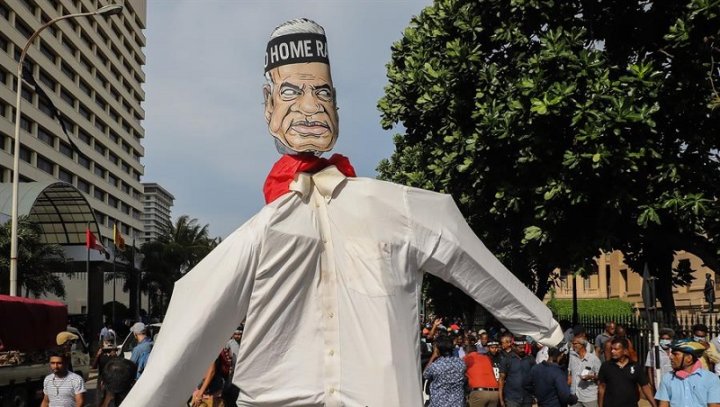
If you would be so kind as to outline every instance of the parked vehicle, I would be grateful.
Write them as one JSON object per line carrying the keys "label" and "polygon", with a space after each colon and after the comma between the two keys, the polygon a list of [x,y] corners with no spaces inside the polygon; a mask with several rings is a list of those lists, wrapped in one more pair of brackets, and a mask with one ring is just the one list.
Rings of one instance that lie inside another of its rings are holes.
{"label": "parked vehicle", "polygon": [[[42,394],[43,379],[51,372],[48,363],[49,353],[60,349],[56,341],[57,334],[68,330],[68,318],[66,305],[58,302],[0,295],[0,358],[0,406],[26,407],[39,404]],[[72,345],[71,358],[72,370],[87,380],[90,369],[90,359],[84,339],[77,330],[75,333],[80,338]]]}

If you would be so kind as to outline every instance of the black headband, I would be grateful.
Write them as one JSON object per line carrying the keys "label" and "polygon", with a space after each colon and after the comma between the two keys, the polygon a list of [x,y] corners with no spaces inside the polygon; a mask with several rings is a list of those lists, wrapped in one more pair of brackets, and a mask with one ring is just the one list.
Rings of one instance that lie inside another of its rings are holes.
{"label": "black headband", "polygon": [[265,56],[265,72],[282,65],[312,62],[321,62],[329,65],[326,37],[322,34],[306,33],[300,33],[296,34],[290,34],[277,37],[270,40],[267,46]]}

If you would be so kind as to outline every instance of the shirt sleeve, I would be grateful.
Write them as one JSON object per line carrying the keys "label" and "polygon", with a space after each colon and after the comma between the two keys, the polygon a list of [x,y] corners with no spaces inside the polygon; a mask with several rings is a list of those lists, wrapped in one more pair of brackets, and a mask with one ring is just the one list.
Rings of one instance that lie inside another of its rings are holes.
{"label": "shirt sleeve", "polygon": [[654,349],[653,351],[652,349],[647,352],[646,362],[645,363],[645,367],[653,367],[654,365]]}
{"label": "shirt sleeve", "polygon": [[438,360],[434,360],[431,365],[427,367],[423,373],[423,378],[427,379],[431,379],[436,375],[438,368]]}
{"label": "shirt sleeve", "polygon": [[247,312],[262,244],[258,230],[263,226],[256,225],[257,215],[223,241],[195,267],[176,283],[160,333],[149,357],[146,368],[122,404],[123,407],[162,405],[183,405],[189,395],[177,389],[193,389],[232,332],[244,318]]}
{"label": "shirt sleeve", "polygon": [[655,400],[666,401],[670,401],[670,385],[671,377],[669,373],[665,373],[667,374],[663,375],[659,386],[655,396]]}
{"label": "shirt sleeve", "polygon": [[707,375],[711,377],[710,378],[711,383],[708,387],[707,402],[710,403],[720,403],[720,378],[715,375]]}
{"label": "shirt sleeve", "polygon": [[87,391],[86,390],[83,377],[78,377],[76,381],[75,379],[73,382],[74,393],[77,394],[84,393]]}
{"label": "shirt sleeve", "polygon": [[601,382],[606,382],[606,373],[607,375],[606,369],[607,369],[605,364],[601,364],[598,374],[598,381]]}
{"label": "shirt sleeve", "polygon": [[555,346],[563,340],[562,331],[545,304],[539,299],[521,282],[490,252],[470,228],[450,196],[429,191],[406,187],[406,202],[414,247],[417,251],[418,266],[423,270],[437,276],[461,289],[486,309],[509,330],[517,335],[528,336],[545,345]]}

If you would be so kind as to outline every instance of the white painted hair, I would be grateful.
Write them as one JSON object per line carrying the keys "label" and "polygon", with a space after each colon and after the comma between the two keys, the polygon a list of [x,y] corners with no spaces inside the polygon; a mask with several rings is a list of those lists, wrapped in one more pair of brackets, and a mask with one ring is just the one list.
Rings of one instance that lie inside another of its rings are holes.
{"label": "white painted hair", "polygon": [[326,35],[322,26],[311,20],[306,18],[299,18],[297,19],[290,20],[280,25],[273,30],[270,37],[271,39],[285,35],[303,33],[309,33]]}

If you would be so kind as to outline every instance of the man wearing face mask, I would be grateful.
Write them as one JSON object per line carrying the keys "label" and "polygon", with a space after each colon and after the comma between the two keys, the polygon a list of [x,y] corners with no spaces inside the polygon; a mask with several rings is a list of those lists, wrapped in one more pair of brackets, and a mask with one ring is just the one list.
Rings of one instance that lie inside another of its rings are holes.
{"label": "man wearing face mask", "polygon": [[655,364],[655,350],[652,348],[648,350],[645,365],[650,384],[653,389],[658,389],[658,383],[655,383],[656,380],[655,369],[660,368],[661,372],[661,377],[667,373],[672,371],[670,356],[671,350],[670,346],[674,337],[674,331],[668,328],[664,328],[659,331],[659,344],[661,349],[659,351],[659,362]]}
{"label": "man wearing face mask", "polygon": [[692,327],[693,337],[693,341],[700,343],[705,349],[703,355],[699,358],[703,368],[712,372],[713,372],[716,364],[720,363],[720,355],[714,346],[713,347],[709,341],[708,332],[708,327],[703,324],[697,324]]}
{"label": "man wearing face mask", "polygon": [[259,213],[225,239],[192,270],[176,283],[159,340],[151,355],[146,370],[125,401],[124,406],[176,406],[182,404],[185,393],[203,373],[225,341],[227,333],[247,319],[237,358],[243,365],[234,372],[233,383],[241,390],[236,405],[258,407],[331,406],[422,406],[419,358],[418,297],[425,271],[459,287],[488,310],[509,330],[553,346],[562,341],[562,333],[548,308],[505,268],[474,234],[450,196],[373,179],[357,177],[347,157],[336,154],[327,159],[319,157],[333,148],[339,133],[337,94],[331,73],[328,43],[323,27],[308,19],[295,19],[273,29],[265,51],[264,118],[281,158],[274,164],[263,187],[266,203]]}

